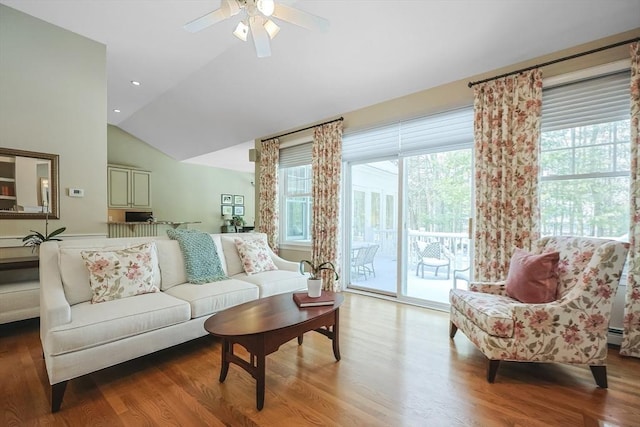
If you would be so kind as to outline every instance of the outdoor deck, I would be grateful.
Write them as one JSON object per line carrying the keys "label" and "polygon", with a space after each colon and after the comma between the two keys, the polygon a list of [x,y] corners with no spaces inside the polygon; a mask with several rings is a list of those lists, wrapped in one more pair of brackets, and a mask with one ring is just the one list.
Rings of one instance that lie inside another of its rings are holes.
{"label": "outdoor deck", "polygon": [[[447,280],[446,268],[441,268],[437,277],[434,273],[436,269],[425,267],[424,272],[424,278],[416,274],[416,262],[409,262],[407,273],[407,289],[405,296],[413,298],[447,304],[449,291],[453,286],[453,278],[454,264],[461,268],[467,260],[458,259],[451,263],[451,272]],[[397,286],[397,269],[403,267],[397,263],[396,257],[382,254],[374,258],[375,277],[367,275],[366,279],[362,274],[357,277],[353,273],[351,282],[347,287],[377,291],[387,294],[396,294]],[[458,288],[466,289],[468,283],[458,279],[457,284]]]}

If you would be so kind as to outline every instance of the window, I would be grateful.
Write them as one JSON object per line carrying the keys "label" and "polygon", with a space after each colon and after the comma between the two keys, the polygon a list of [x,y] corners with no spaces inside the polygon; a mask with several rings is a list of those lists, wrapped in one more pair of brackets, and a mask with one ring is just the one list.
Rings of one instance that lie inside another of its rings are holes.
{"label": "window", "polygon": [[543,90],[543,99],[541,142],[541,182],[540,187],[541,235],[573,235],[599,237],[624,237],[629,228],[630,117],[629,71],[627,71]]}
{"label": "window", "polygon": [[311,143],[281,149],[279,165],[280,199],[280,244],[311,243],[311,220],[312,208],[311,185],[312,178],[311,171]]}

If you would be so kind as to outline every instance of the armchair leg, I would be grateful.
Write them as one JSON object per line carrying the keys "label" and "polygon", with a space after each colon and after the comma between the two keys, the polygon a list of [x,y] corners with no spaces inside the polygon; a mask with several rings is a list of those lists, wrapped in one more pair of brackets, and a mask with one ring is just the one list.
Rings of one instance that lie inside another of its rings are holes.
{"label": "armchair leg", "polygon": [[453,339],[458,329],[458,327],[452,322],[450,322],[449,335],[451,339]]}
{"label": "armchair leg", "polygon": [[490,383],[494,383],[500,362],[500,360],[496,360],[488,359],[487,370],[487,381]]}
{"label": "armchair leg", "polygon": [[589,365],[596,383],[600,388],[608,388],[608,382],[607,378],[606,365]]}
{"label": "armchair leg", "polygon": [[54,413],[59,411],[67,385],[67,381],[64,381],[59,383],[51,385],[51,412]]}

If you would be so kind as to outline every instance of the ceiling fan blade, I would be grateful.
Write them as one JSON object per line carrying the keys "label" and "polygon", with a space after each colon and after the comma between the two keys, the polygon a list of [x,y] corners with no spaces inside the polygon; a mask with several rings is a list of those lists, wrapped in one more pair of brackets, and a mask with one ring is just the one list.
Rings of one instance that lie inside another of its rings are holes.
{"label": "ceiling fan blade", "polygon": [[260,16],[256,16],[250,18],[249,22],[252,36],[256,51],[257,55],[259,58],[271,56],[270,42],[270,38],[267,31],[264,27],[264,19]]}
{"label": "ceiling fan blade", "polygon": [[312,30],[327,31],[329,27],[329,21],[323,18],[283,4],[281,3],[275,3],[275,10],[272,16],[278,19],[280,19],[307,29]]}
{"label": "ceiling fan blade", "polygon": [[237,2],[234,0],[223,0],[220,8],[202,16],[184,25],[183,28],[187,31],[194,33],[202,30],[232,16],[237,14],[240,9]]}

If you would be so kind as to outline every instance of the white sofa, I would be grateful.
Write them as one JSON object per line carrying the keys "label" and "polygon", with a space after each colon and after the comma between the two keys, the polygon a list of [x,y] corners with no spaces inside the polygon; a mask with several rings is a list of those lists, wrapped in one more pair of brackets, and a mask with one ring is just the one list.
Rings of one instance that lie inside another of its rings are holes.
{"label": "white sofa", "polygon": [[[286,261],[269,250],[271,257],[278,269],[250,275],[245,273],[234,239],[252,237],[262,233],[242,233],[238,234],[212,234],[224,271],[230,279],[206,284],[188,284],[183,257],[178,242],[164,237],[151,237],[71,240],[43,243],[40,248],[40,333],[44,357],[52,392],[52,413],[59,410],[68,380],[205,335],[204,322],[208,317],[224,309],[249,301],[277,294],[306,288],[306,276],[299,273],[297,263]],[[121,249],[150,241],[156,242],[160,277],[160,292],[151,293],[94,304],[91,303],[92,292],[89,283],[89,272],[80,254],[84,250],[112,250]]]}

